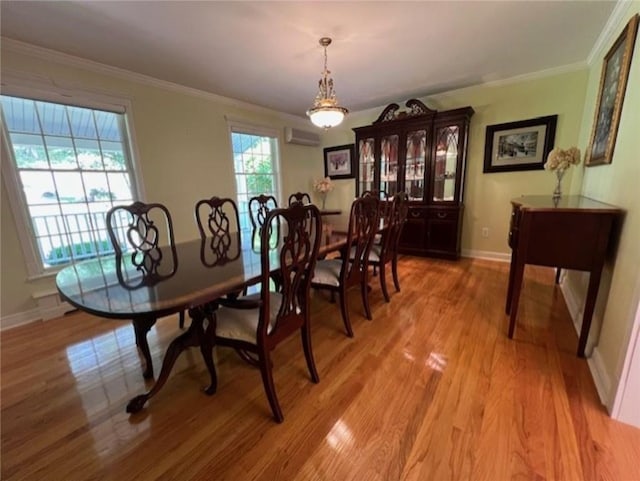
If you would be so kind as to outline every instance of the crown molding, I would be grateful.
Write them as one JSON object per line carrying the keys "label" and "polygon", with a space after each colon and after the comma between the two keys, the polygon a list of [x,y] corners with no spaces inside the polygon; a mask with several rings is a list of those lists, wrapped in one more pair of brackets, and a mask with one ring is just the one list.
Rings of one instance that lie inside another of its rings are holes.
{"label": "crown molding", "polygon": [[481,86],[492,87],[505,85],[549,77],[586,69],[588,66],[586,60],[574,63],[542,70],[519,75],[503,79],[493,80],[483,82],[475,86]]}
{"label": "crown molding", "polygon": [[218,103],[244,109],[257,113],[273,115],[285,121],[307,126],[309,121],[306,117],[298,116],[243,101],[170,82],[90,60],[5,37],[0,37],[2,50],[17,53],[67,66],[81,69],[167,90],[204,99]]}
{"label": "crown molding", "polygon": [[600,58],[596,59],[596,54],[607,45],[610,37],[616,33],[616,28],[623,19],[626,12],[627,12],[628,8],[633,2],[626,0],[618,0],[615,6],[605,25],[597,39],[587,58],[587,63],[590,67],[595,60],[600,60]]}

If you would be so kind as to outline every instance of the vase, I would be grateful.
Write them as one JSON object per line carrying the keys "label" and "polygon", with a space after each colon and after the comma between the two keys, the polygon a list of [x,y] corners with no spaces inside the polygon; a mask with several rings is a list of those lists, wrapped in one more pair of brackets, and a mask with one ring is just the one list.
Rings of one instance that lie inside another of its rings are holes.
{"label": "vase", "polygon": [[321,210],[325,210],[326,197],[326,193],[321,193]]}
{"label": "vase", "polygon": [[552,196],[554,200],[557,200],[561,198],[562,194],[562,179],[564,175],[565,171],[559,169],[555,171],[556,173],[557,181],[555,189]]}

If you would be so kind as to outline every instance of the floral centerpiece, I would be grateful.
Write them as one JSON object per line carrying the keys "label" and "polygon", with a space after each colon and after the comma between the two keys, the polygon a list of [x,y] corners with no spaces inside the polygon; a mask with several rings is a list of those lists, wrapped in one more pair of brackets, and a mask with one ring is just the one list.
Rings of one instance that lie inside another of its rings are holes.
{"label": "floral centerpiece", "polygon": [[561,182],[566,170],[573,165],[579,164],[581,155],[580,150],[576,147],[571,147],[567,149],[554,148],[549,154],[546,162],[544,165],[545,170],[555,171],[557,178],[557,183],[553,195],[553,199],[558,199],[562,196],[561,187]]}
{"label": "floral centerpiece", "polygon": [[318,193],[321,197],[322,201],[322,208],[324,211],[326,199],[327,193],[331,192],[335,188],[329,176],[314,182],[314,191]]}

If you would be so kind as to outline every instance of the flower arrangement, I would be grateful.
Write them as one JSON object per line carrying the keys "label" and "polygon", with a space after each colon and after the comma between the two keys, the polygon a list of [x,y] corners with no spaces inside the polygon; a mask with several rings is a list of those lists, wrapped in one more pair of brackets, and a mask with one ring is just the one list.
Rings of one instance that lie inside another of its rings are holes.
{"label": "flower arrangement", "polygon": [[580,150],[576,147],[571,147],[565,150],[563,149],[555,148],[550,152],[544,165],[545,170],[556,171],[557,181],[556,187],[553,193],[553,198],[557,200],[562,196],[561,183],[564,173],[570,166],[579,164],[581,155]]}
{"label": "flower arrangement", "polygon": [[555,148],[550,152],[544,165],[545,170],[557,170],[564,171],[572,165],[576,165],[580,163],[580,150],[576,147],[571,147],[565,150],[557,148]]}
{"label": "flower arrangement", "polygon": [[314,182],[314,190],[321,195],[322,201],[322,209],[326,208],[325,207],[326,196],[328,192],[330,192],[334,189],[334,185],[329,177],[325,177],[325,178],[318,180]]}

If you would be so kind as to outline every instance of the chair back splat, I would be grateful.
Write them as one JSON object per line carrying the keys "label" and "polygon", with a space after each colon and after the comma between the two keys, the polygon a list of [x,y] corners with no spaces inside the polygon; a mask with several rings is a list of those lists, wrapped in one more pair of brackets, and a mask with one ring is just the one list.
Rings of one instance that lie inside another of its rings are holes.
{"label": "chair back splat", "polygon": [[[257,243],[261,238],[262,229],[265,224],[268,213],[272,210],[278,208],[277,200],[274,196],[261,194],[250,199],[248,204],[250,220],[252,225],[252,245],[257,248]],[[268,227],[270,234],[275,234],[275,237],[267,237],[271,242],[271,247],[275,246],[279,237],[279,225],[277,222],[274,231],[272,226]]]}
{"label": "chair back splat", "polygon": [[195,217],[201,239],[201,259],[204,265],[211,267],[218,265],[223,265],[238,258],[241,251],[240,226],[238,209],[234,201],[229,198],[222,198],[214,196],[209,199],[203,199],[197,202],[195,208]]}
{"label": "chair back splat", "polygon": [[372,196],[380,200],[379,207],[380,213],[380,217],[388,221],[389,216],[391,212],[391,207],[392,201],[391,201],[387,192],[383,190],[370,190],[362,192],[361,197]]}
{"label": "chair back splat", "polygon": [[312,202],[309,193],[297,192],[295,193],[290,195],[288,199],[288,205],[290,206],[295,202],[299,202],[303,204],[311,204]]}
{"label": "chair back splat", "polygon": [[173,231],[173,225],[170,213],[164,205],[157,203],[146,204],[138,201],[128,205],[115,206],[107,212],[106,221],[108,234],[116,255],[116,271],[121,285],[134,289],[143,286],[152,286],[165,279],[174,275],[178,267],[178,261]]}

